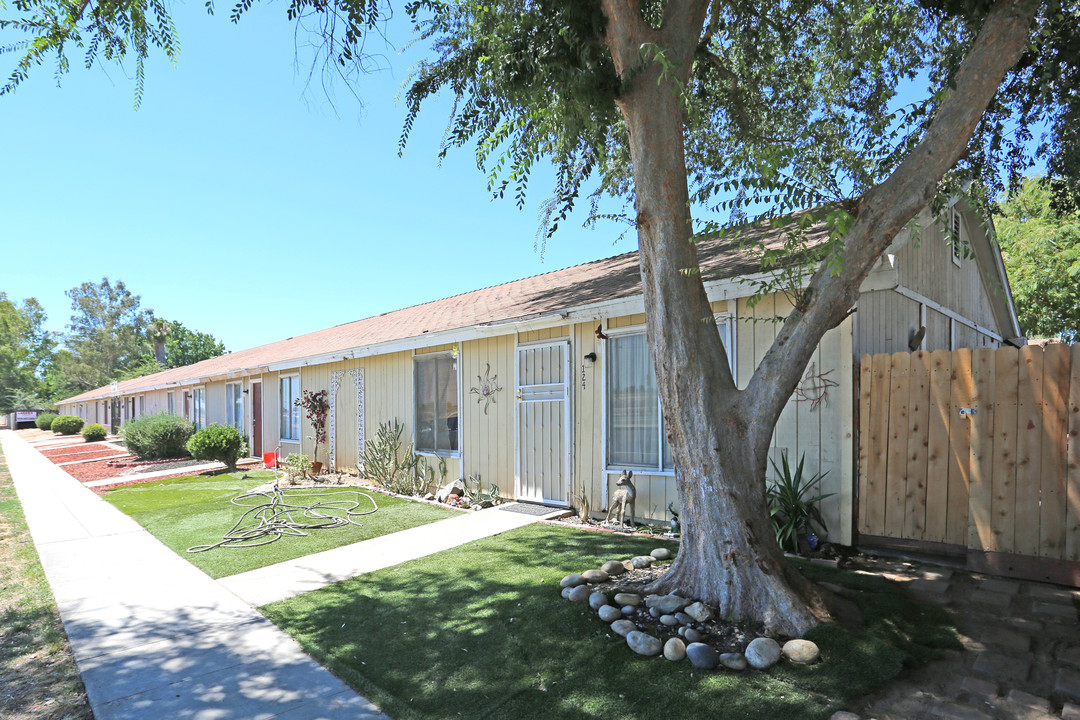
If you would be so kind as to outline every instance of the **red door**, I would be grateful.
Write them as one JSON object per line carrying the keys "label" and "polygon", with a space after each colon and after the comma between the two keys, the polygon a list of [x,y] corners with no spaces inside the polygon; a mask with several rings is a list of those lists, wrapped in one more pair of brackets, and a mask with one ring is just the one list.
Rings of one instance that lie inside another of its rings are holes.
{"label": "red door", "polygon": [[262,382],[251,384],[252,410],[251,432],[252,434],[252,456],[261,458],[263,453],[262,446],[261,415],[262,417]]}

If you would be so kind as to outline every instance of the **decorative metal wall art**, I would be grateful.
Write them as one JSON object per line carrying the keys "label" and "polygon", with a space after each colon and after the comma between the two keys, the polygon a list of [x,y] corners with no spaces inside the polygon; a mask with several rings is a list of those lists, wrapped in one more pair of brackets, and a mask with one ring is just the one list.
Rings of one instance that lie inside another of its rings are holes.
{"label": "decorative metal wall art", "polygon": [[365,429],[364,420],[365,416],[364,401],[364,389],[365,377],[363,368],[357,368],[348,371],[354,382],[357,398],[357,460],[356,465],[358,472],[362,471],[363,465],[363,457],[365,446]]}
{"label": "decorative metal wall art", "polygon": [[502,390],[497,381],[497,373],[494,377],[490,375],[490,363],[486,363],[485,377],[477,376],[478,380],[478,385],[471,388],[469,393],[478,395],[478,404],[484,401],[484,414],[488,414],[488,408],[490,404],[496,402],[495,393]]}
{"label": "decorative metal wall art", "polygon": [[828,377],[833,371],[833,369],[823,372],[817,372],[815,363],[811,363],[803,379],[794,391],[797,402],[811,402],[810,411],[816,411],[823,402],[827,407],[829,403],[828,392],[831,387],[838,387],[839,383]]}
{"label": "decorative metal wall art", "polygon": [[343,370],[332,370],[331,377],[329,395],[329,407],[330,405],[329,418],[328,442],[329,472],[336,472],[336,411],[337,405],[336,400],[341,381],[345,371]]}

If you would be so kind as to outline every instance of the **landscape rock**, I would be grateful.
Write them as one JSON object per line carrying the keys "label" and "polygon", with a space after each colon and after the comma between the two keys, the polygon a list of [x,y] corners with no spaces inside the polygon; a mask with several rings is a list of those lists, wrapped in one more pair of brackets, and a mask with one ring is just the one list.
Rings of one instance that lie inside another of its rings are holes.
{"label": "landscape rock", "polygon": [[608,572],[598,569],[589,569],[580,574],[587,583],[593,584],[606,582],[609,578]]}
{"label": "landscape rock", "polygon": [[647,607],[659,610],[661,614],[671,614],[681,610],[691,603],[691,600],[682,597],[677,595],[672,594],[670,595],[648,595],[645,600]]}
{"label": "landscape rock", "polygon": [[619,593],[614,596],[615,603],[622,606],[638,606],[641,602],[641,596],[635,593]]}
{"label": "landscape rock", "polygon": [[571,587],[575,587],[584,584],[585,581],[581,574],[569,574],[560,581],[560,586],[564,588]]}
{"label": "landscape rock", "polygon": [[591,587],[590,589],[588,585],[582,585],[573,587],[567,597],[570,601],[577,602],[587,600],[592,593]]}
{"label": "landscape rock", "polygon": [[687,641],[691,643],[704,641],[705,635],[693,628],[687,627],[682,634]]}
{"label": "landscape rock", "polygon": [[605,622],[612,622],[622,618],[623,614],[619,608],[611,605],[603,605],[598,610],[599,617]]}
{"label": "landscape rock", "polygon": [[635,569],[635,567],[631,559],[622,560],[622,564],[627,572],[629,572]]}
{"label": "landscape rock", "polygon": [[595,610],[599,610],[601,607],[609,605],[608,598],[601,592],[592,592],[588,599],[589,606]]}
{"label": "landscape rock", "polygon": [[717,665],[719,660],[718,655],[712,647],[703,643],[695,642],[686,647],[686,656],[695,667],[702,669],[714,669]]}
{"label": "landscape rock", "polygon": [[829,720],[861,720],[860,716],[854,713],[846,711],[838,711],[831,715]]}
{"label": "landscape rock", "polygon": [[685,607],[684,612],[698,622],[704,622],[708,620],[712,617],[712,610],[701,602],[695,602]]}
{"label": "landscape rock", "polygon": [[799,664],[811,664],[817,661],[820,655],[820,651],[817,645],[811,641],[800,639],[794,639],[785,643],[782,649],[783,655],[790,661]]}
{"label": "landscape rock", "polygon": [[621,636],[625,637],[638,628],[636,626],[632,621],[624,619],[614,620],[611,626],[612,631]]}
{"label": "landscape rock", "polygon": [[465,494],[465,490],[464,486],[460,480],[455,480],[448,483],[444,486],[436,493],[435,498],[436,502],[445,503],[449,499],[451,495],[457,495],[460,497]]}
{"label": "landscape rock", "polygon": [[677,626],[679,623],[678,619],[673,615],[665,614],[660,616],[660,622],[666,626],[671,627]]}
{"label": "landscape rock", "polygon": [[675,615],[676,618],[681,625],[690,625],[694,623],[694,618],[688,615],[684,612],[677,612]]}
{"label": "landscape rock", "polygon": [[615,576],[626,572],[626,569],[621,561],[612,560],[605,563],[600,568],[610,576]]}
{"label": "landscape rock", "polygon": [[636,653],[646,656],[655,656],[660,654],[663,650],[663,643],[657,638],[644,632],[635,629],[626,636],[628,646]]}
{"label": "landscape rock", "polygon": [[780,645],[774,640],[770,638],[756,638],[747,647],[744,653],[747,661],[751,667],[761,670],[767,669],[775,665],[781,656],[782,651]]}
{"label": "landscape rock", "polygon": [[651,551],[650,556],[656,560],[662,561],[670,559],[672,555],[670,550],[666,548],[658,548]]}
{"label": "landscape rock", "polygon": [[670,661],[680,661],[686,657],[686,646],[682,639],[676,638],[670,638],[664,645],[663,654],[665,658]]}
{"label": "landscape rock", "polygon": [[625,616],[631,616],[635,614],[637,610],[635,606],[626,605],[621,608],[621,613]]}
{"label": "landscape rock", "polygon": [[724,653],[719,656],[719,663],[728,669],[738,671],[745,670],[748,665],[746,658],[742,653]]}
{"label": "landscape rock", "polygon": [[572,591],[574,587],[563,587],[561,590],[561,595],[564,599],[568,599],[569,595]]}
{"label": "landscape rock", "polygon": [[636,556],[630,560],[630,561],[634,569],[644,569],[650,567],[653,561],[652,556]]}

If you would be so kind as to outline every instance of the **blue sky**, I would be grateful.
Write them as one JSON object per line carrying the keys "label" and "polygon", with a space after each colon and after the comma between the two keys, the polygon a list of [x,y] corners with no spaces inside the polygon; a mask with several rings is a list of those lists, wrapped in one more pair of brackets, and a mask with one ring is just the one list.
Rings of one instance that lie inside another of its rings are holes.
{"label": "blue sky", "polygon": [[[50,66],[42,66],[12,95],[0,97],[0,125],[5,141],[0,164],[0,287],[12,300],[35,296],[49,313],[48,328],[63,331],[72,311],[65,291],[85,281],[122,280],[159,316],[214,335],[233,351],[383,312],[635,249],[636,239],[611,221],[586,231],[584,212],[562,226],[543,257],[534,249],[538,208],[551,187],[543,173],[532,182],[528,207],[519,211],[511,200],[493,201],[470,151],[453,153],[439,168],[436,155],[448,108],[431,107],[422,116],[403,160],[396,153],[405,108],[395,100],[413,59],[387,47],[384,64],[391,69],[361,79],[362,107],[339,82],[333,108],[319,86],[305,92],[306,58],[298,56],[282,4],[256,4],[237,26],[228,21],[228,5],[209,18],[200,3],[172,7],[183,47],[175,67],[159,54],[149,62],[142,108],[134,112],[134,63],[82,69],[81,56],[71,55],[72,69],[58,89]],[[405,46],[407,23],[400,22],[394,44]],[[14,58],[0,55],[0,69],[6,77]]]}

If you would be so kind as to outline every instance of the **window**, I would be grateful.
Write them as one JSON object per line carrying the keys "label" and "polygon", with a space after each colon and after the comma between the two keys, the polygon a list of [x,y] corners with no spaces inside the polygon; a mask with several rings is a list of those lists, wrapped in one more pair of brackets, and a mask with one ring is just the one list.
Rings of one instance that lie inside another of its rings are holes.
{"label": "window", "polygon": [[142,418],[145,414],[145,396],[139,396],[138,403],[138,416]]}
{"label": "window", "polygon": [[206,393],[205,388],[201,387],[193,389],[193,412],[192,421],[196,430],[200,429],[206,426]]}
{"label": "window", "polygon": [[243,383],[230,383],[226,385],[226,418],[227,424],[242,432],[244,428],[243,418],[244,412]]}
{"label": "window", "polygon": [[[672,455],[666,437],[653,365],[644,332],[610,336],[607,342],[606,433],[606,461],[609,468],[629,468],[659,472],[669,472],[674,470]],[[717,318],[717,325],[725,348],[733,347],[731,340],[731,322],[729,318]],[[734,362],[729,351],[729,364],[734,374]]]}
{"label": "window", "polygon": [[953,263],[957,266],[961,266],[965,243],[963,235],[963,225],[961,213],[953,207],[950,211],[950,243],[952,259]]}
{"label": "window", "polygon": [[175,415],[175,392],[167,392],[167,412],[171,415]]}
{"label": "window", "polygon": [[280,440],[300,441],[300,409],[296,403],[300,396],[300,375],[289,375],[280,377],[279,411],[280,415]]}
{"label": "window", "polygon": [[458,450],[458,381],[456,360],[449,354],[416,357],[414,365],[414,388],[415,448],[416,452],[455,454]]}

